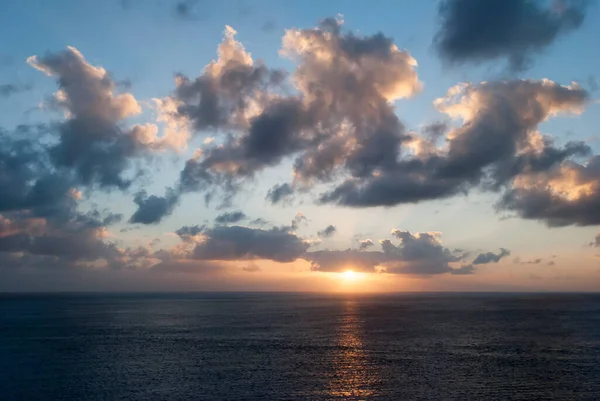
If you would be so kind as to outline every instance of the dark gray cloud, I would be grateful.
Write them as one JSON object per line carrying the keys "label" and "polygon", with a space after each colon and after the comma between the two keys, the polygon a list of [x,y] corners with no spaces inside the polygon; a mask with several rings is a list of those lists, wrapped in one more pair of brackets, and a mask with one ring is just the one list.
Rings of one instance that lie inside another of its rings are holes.
{"label": "dark gray cloud", "polygon": [[441,56],[451,63],[478,62],[503,58],[508,60],[511,69],[517,71],[528,67],[534,54],[541,52],[563,35],[580,27],[584,20],[586,0],[560,0],[552,3],[540,0],[443,0],[439,6],[439,15],[441,19],[440,29],[435,38],[434,43]]}
{"label": "dark gray cloud", "polygon": [[322,230],[317,233],[318,236],[328,238],[334,236],[337,231],[336,227],[332,225],[328,225],[325,229]]}
{"label": "dark gray cloud", "polygon": [[249,218],[243,212],[238,210],[239,211],[227,212],[219,215],[215,218],[215,222],[221,224],[223,224],[236,223],[240,221]]}
{"label": "dark gray cloud", "polygon": [[497,263],[503,258],[510,255],[510,251],[504,248],[500,248],[500,252],[496,254],[492,252],[481,253],[476,257],[472,263],[474,265],[494,263]]}
{"label": "dark gray cloud", "polygon": [[134,203],[137,204],[138,208],[130,218],[130,223],[153,224],[157,224],[165,216],[171,214],[179,199],[179,195],[173,189],[168,189],[166,197],[161,197],[153,195],[148,196],[145,190],[142,190],[136,193],[134,197]]}
{"label": "dark gray cloud", "polygon": [[203,232],[204,240],[196,245],[189,258],[204,260],[240,260],[267,259],[283,263],[292,262],[302,256],[310,245],[295,234],[279,229],[264,230],[238,226],[217,226]]}
{"label": "dark gray cloud", "polygon": [[286,199],[290,199],[294,192],[290,184],[285,183],[283,184],[277,184],[272,188],[268,192],[266,198],[268,200],[273,204],[281,203]]}

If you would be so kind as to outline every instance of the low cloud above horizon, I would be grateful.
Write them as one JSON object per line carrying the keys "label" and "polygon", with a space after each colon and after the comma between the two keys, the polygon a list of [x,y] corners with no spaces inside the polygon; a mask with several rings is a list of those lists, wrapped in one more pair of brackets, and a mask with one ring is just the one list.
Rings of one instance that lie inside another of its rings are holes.
{"label": "low cloud above horizon", "polygon": [[[56,47],[65,32],[53,40],[15,44],[5,52],[15,61],[1,66],[8,79],[0,82],[0,100],[6,107],[0,135],[0,291],[113,290],[409,291],[414,290],[600,290],[597,249],[600,239],[600,150],[597,145],[598,101],[588,78],[599,72],[588,56],[577,66],[553,52],[586,52],[588,15],[599,10],[586,2],[500,1],[442,0],[436,7],[397,5],[410,9],[423,26],[407,24],[388,34],[389,23],[361,25],[359,2],[335,17],[315,18],[316,26],[288,25],[289,14],[267,31],[261,27],[277,18],[256,6],[254,13],[239,13],[229,25],[226,13],[202,13],[201,4],[174,2],[155,30],[142,29],[158,37],[139,38],[132,30],[161,11],[145,3],[102,5],[101,21],[133,21],[105,35],[117,47],[112,51],[87,31],[70,46]],[[226,25],[215,51],[192,54],[196,40],[182,41],[178,31],[201,29],[207,43]],[[156,49],[169,55],[148,64],[156,53],[140,42],[156,40]],[[286,26],[278,48],[271,48],[279,26]],[[338,273],[350,270],[363,275],[351,282]],[[490,67],[500,59],[507,63],[497,71]],[[16,15],[34,12],[14,5]],[[266,55],[258,58],[249,48],[261,49]],[[246,48],[242,26],[250,33]],[[578,49],[567,40],[583,43]]]}

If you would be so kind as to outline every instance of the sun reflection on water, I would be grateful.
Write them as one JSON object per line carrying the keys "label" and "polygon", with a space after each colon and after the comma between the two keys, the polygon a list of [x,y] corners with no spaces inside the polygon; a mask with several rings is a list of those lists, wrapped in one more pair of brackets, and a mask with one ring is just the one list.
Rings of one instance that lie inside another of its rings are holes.
{"label": "sun reflection on water", "polygon": [[357,300],[346,300],[340,317],[336,345],[337,350],[333,362],[334,371],[329,382],[328,394],[335,399],[367,399],[378,395],[380,382],[376,368],[373,363],[369,361],[363,335],[363,328]]}

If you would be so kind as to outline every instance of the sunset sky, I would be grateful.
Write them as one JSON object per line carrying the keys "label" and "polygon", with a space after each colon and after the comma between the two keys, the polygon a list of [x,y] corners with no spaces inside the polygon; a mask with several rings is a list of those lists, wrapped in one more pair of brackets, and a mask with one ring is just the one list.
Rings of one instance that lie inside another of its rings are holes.
{"label": "sunset sky", "polygon": [[0,26],[0,291],[189,291],[196,290],[287,291],[600,291],[600,34],[600,6],[594,1],[445,0],[441,1],[179,1],[164,0],[30,1],[4,3]]}

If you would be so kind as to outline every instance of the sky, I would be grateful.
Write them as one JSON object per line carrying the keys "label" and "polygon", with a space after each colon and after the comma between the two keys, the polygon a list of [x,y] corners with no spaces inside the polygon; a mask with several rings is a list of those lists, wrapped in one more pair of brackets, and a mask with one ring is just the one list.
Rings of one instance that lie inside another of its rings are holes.
{"label": "sky", "polygon": [[596,1],[454,0],[411,2],[385,1],[180,1],[172,0],[42,1],[4,2],[0,20],[0,291],[323,291],[327,292],[464,291],[600,291],[600,51],[598,47],[600,8]]}

